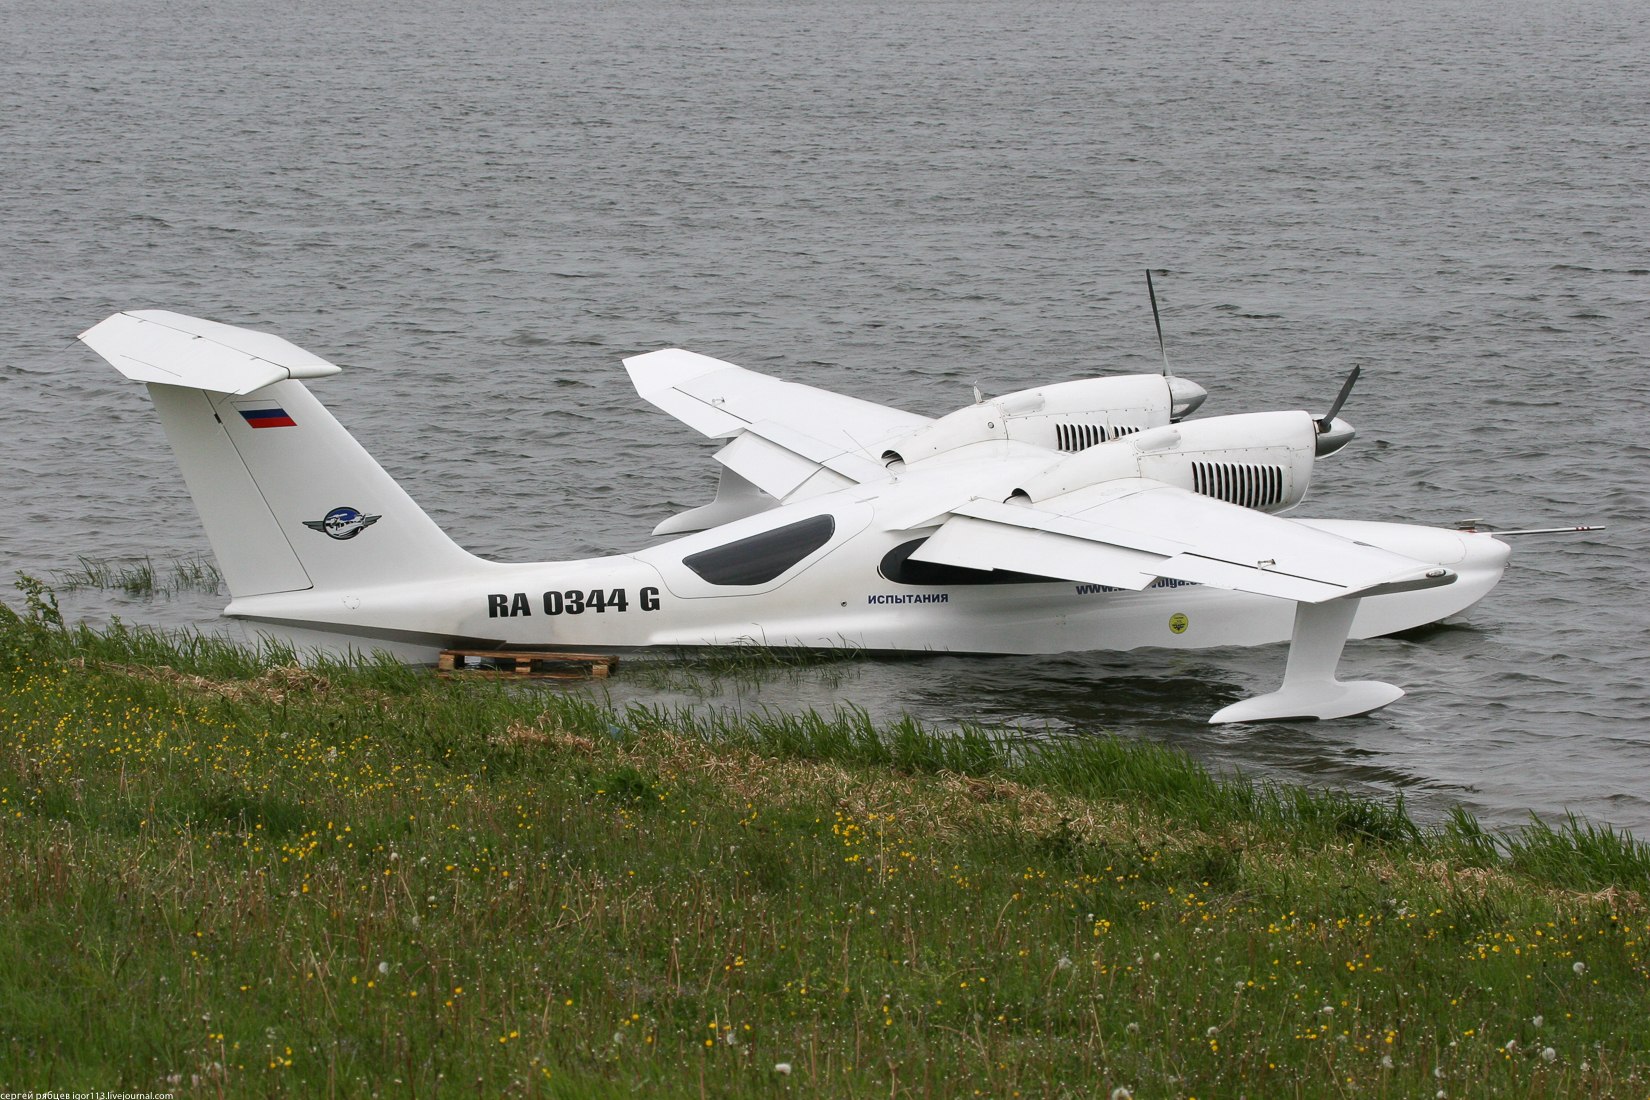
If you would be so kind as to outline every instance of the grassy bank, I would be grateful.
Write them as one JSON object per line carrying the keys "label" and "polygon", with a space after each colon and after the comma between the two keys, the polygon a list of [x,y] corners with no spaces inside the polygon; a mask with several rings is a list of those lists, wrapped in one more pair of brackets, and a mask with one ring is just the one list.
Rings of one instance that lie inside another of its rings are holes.
{"label": "grassy bank", "polygon": [[24,616],[0,610],[0,1086],[156,1090],[189,1095],[1109,1096],[1645,1096],[1650,1087],[1650,851],[1625,836],[1575,823],[1495,840],[1463,813],[1442,829],[1418,829],[1400,806],[1215,778],[1178,753],[1099,737],[1035,748],[981,732],[872,727],[859,712],[730,720],[636,708],[617,714],[574,694],[439,679],[397,667],[296,669],[288,657],[136,631],[65,629],[38,588]]}

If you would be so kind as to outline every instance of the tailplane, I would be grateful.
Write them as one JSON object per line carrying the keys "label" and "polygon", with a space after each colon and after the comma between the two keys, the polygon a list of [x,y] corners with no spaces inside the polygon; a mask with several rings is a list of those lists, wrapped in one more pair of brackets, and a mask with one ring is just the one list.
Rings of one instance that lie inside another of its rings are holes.
{"label": "tailplane", "polygon": [[79,338],[128,377],[146,383],[232,596],[241,597],[309,589],[356,588],[437,578],[456,569],[473,568],[479,561],[456,545],[307,390],[299,379],[332,375],[340,369],[276,336],[163,311],[118,313],[83,333]]}

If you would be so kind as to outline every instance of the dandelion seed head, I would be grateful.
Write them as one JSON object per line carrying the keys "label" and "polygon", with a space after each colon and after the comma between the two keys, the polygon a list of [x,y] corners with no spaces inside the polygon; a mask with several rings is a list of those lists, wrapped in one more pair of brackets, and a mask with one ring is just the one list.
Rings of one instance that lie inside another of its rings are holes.
{"label": "dandelion seed head", "polygon": [[1380,1063],[1383,1069],[1391,1069],[1395,1066],[1393,1060],[1390,1054],[1383,1056]]}
{"label": "dandelion seed head", "polygon": [[1127,1087],[1119,1086],[1114,1089],[1110,1095],[1110,1100],[1133,1100],[1133,1094]]}
{"label": "dandelion seed head", "polygon": [[1556,1060],[1557,1054],[1555,1048],[1549,1046],[1544,1048],[1541,1052],[1541,1057],[1546,1063],[1551,1063]]}
{"label": "dandelion seed head", "polygon": [[1579,976],[1585,973],[1586,969],[1586,964],[1581,961],[1576,961],[1572,968],[1575,974]]}
{"label": "dandelion seed head", "polygon": [[1544,1024],[1544,1015],[1536,1015],[1531,1020],[1532,1025],[1536,1028],[1541,1028]]}
{"label": "dandelion seed head", "polygon": [[390,964],[386,961],[380,961],[377,968],[379,975],[387,975],[390,971]]}
{"label": "dandelion seed head", "polygon": [[1517,1039],[1509,1039],[1503,1049],[1510,1053],[1516,1051],[1517,1047]]}
{"label": "dandelion seed head", "polygon": [[773,1068],[775,1073],[782,1076],[789,1076],[792,1071],[792,1067],[790,1063],[786,1062],[780,1062],[775,1064]]}

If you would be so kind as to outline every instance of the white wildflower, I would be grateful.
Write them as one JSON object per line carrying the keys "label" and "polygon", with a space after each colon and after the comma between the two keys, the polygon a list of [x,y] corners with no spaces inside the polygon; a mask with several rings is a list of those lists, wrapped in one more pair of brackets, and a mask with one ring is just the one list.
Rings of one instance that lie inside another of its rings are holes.
{"label": "white wildflower", "polygon": [[773,1069],[776,1074],[783,1076],[787,1076],[791,1074],[792,1070],[791,1064],[787,1062],[779,1062],[774,1065]]}

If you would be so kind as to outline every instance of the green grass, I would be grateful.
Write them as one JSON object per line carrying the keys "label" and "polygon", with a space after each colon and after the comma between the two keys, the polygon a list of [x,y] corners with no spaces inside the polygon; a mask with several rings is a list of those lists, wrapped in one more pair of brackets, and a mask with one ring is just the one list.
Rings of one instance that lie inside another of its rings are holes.
{"label": "green grass", "polygon": [[865,1096],[1435,1096],[1644,1096],[1650,1085],[1650,850],[1627,835],[1575,821],[1494,836],[1463,811],[1438,828],[1418,828],[1401,804],[1213,776],[1181,753],[1097,735],[1042,744],[992,731],[874,725],[864,713],[729,715],[638,706],[617,713],[581,694],[435,677],[394,665],[295,667],[288,653],[116,626],[100,631],[63,626],[45,587],[25,588],[26,613],[0,612],[0,1087],[171,1091],[180,1095]]}
{"label": "green grass", "polygon": [[733,691],[748,690],[777,681],[794,683],[804,681],[836,688],[846,679],[846,666],[865,658],[864,651],[847,645],[834,649],[807,649],[753,644],[734,648],[665,650],[626,662],[626,678],[654,691],[679,693],[703,699]]}
{"label": "green grass", "polygon": [[53,574],[57,588],[68,590],[90,588],[120,590],[134,596],[172,595],[185,589],[212,593],[221,590],[222,576],[215,563],[209,560],[190,558],[174,559],[159,570],[148,556],[129,560],[97,559],[79,556],[76,568]]}

